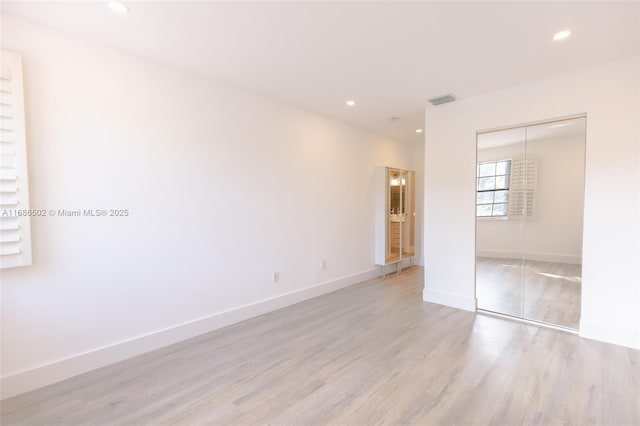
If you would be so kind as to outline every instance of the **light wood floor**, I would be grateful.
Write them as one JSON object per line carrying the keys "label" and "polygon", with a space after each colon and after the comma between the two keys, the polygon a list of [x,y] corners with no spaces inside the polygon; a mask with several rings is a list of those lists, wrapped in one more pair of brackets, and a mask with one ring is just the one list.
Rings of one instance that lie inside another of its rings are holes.
{"label": "light wood floor", "polygon": [[3,425],[77,424],[98,425],[228,424],[251,425],[278,424],[304,425],[311,424],[357,425],[364,424],[472,425],[569,424],[640,425],[640,351],[582,339],[570,333],[499,319],[422,302],[422,269],[412,268],[403,273],[353,286],[150,353],[5,401],[2,405]]}
{"label": "light wood floor", "polygon": [[476,263],[476,294],[479,308],[492,311],[572,328],[578,330],[581,310],[581,265],[534,261],[526,260],[523,267],[522,260],[478,257]]}

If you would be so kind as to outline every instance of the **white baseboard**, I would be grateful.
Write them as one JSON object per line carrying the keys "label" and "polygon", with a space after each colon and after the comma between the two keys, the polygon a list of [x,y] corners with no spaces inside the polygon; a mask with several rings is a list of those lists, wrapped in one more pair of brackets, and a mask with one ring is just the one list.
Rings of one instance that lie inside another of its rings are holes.
{"label": "white baseboard", "polygon": [[581,319],[579,334],[582,337],[605,342],[636,349],[640,349],[640,328],[622,327],[612,324]]}
{"label": "white baseboard", "polygon": [[[557,254],[535,253],[525,253],[525,259],[527,260],[547,262],[573,264],[581,264],[582,262],[581,256]],[[477,251],[477,257],[485,257],[505,259],[518,259],[522,257],[522,252],[488,250],[484,251],[479,251]]]}
{"label": "white baseboard", "polygon": [[42,387],[148,352],[239,322],[269,312],[361,282],[381,276],[380,267],[343,277],[233,309],[197,319],[168,328],[82,353],[44,365],[0,378],[0,399],[5,399]]}
{"label": "white baseboard", "polygon": [[424,301],[452,307],[463,310],[475,312],[476,311],[477,299],[474,297],[467,297],[449,293],[431,290],[425,288],[423,295],[423,299]]}

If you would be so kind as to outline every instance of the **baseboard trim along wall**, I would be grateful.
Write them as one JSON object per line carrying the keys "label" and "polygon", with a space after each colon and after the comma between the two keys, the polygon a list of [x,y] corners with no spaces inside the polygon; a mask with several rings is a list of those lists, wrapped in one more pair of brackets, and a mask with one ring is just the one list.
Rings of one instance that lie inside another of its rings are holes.
{"label": "baseboard trim along wall", "polygon": [[476,311],[477,301],[475,297],[471,298],[449,293],[425,289],[423,295],[423,301],[429,302],[474,312]]}
{"label": "baseboard trim along wall", "polygon": [[[574,264],[581,264],[582,262],[581,256],[557,254],[531,253],[525,253],[525,259],[527,260],[547,262]],[[508,259],[518,259],[522,257],[522,252],[498,251],[478,251],[476,256],[481,257]]]}
{"label": "baseboard trim along wall", "polygon": [[380,268],[376,268],[350,275],[240,307],[201,318],[93,350],[41,366],[4,377],[0,381],[0,399],[4,399],[55,383],[99,368],[197,336],[266,313],[315,297],[371,279],[382,276]]}
{"label": "baseboard trim along wall", "polygon": [[618,345],[636,349],[640,349],[640,328],[634,328],[628,327],[624,329],[612,324],[586,320],[584,318],[580,320],[580,326],[579,335],[582,337]]}

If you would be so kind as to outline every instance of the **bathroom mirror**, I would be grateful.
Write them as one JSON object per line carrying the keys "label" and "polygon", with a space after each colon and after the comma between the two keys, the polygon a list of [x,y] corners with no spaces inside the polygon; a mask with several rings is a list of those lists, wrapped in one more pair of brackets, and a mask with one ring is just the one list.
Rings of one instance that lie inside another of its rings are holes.
{"label": "bathroom mirror", "polygon": [[580,316],[585,137],[586,118],[579,117],[477,134],[476,195],[476,293],[478,309],[573,329],[578,329]]}

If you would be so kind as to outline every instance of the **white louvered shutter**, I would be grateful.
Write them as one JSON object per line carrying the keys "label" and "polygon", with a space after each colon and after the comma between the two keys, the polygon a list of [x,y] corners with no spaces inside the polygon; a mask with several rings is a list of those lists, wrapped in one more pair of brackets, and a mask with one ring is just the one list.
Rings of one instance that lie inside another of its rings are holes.
{"label": "white louvered shutter", "polygon": [[529,158],[525,159],[512,159],[509,193],[509,198],[508,215],[511,217],[532,217],[535,213],[536,192],[537,178],[537,162],[535,158]]}
{"label": "white louvered shutter", "polygon": [[26,214],[18,214],[19,211],[29,211],[26,140],[21,56],[0,50],[0,268],[7,268],[31,264],[30,216]]}

